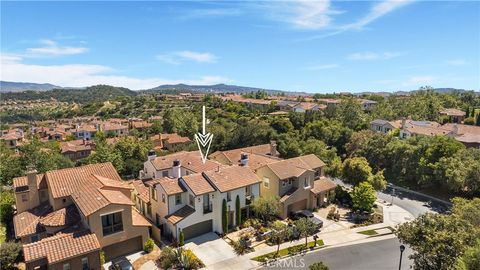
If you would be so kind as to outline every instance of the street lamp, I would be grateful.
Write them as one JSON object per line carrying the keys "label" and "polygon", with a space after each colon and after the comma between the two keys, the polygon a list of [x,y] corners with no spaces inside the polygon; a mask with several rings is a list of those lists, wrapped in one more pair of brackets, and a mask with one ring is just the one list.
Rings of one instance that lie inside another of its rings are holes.
{"label": "street lamp", "polygon": [[404,245],[400,245],[400,257],[399,266],[399,270],[401,270],[402,256],[403,253],[405,249],[405,246]]}

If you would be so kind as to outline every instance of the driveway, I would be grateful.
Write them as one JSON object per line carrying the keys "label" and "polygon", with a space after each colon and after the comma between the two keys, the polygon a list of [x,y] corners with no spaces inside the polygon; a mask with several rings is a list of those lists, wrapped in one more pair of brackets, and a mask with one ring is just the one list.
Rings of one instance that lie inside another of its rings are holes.
{"label": "driveway", "polygon": [[186,242],[184,247],[189,249],[193,251],[196,256],[205,264],[206,268],[211,265],[215,264],[219,262],[237,257],[232,247],[222,239],[218,235],[214,233],[208,233],[191,239]]}

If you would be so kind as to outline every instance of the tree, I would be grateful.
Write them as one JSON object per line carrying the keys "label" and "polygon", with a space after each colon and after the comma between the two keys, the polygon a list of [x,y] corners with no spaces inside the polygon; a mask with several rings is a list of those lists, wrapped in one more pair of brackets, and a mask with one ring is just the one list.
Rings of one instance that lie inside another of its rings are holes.
{"label": "tree", "polygon": [[191,136],[198,131],[198,123],[196,115],[192,112],[188,110],[179,108],[170,109],[165,112],[164,117],[163,123],[163,127],[162,127],[165,132],[172,133],[177,133],[182,136]]}
{"label": "tree", "polygon": [[238,194],[236,197],[235,208],[236,224],[238,226],[242,225],[241,224],[241,214],[240,199]]}
{"label": "tree", "polygon": [[258,217],[259,216],[263,220],[264,224],[265,224],[275,216],[278,214],[278,197],[258,197],[260,198],[256,198],[252,204],[252,208]]}
{"label": "tree", "polygon": [[356,187],[355,187],[352,193],[352,198],[353,208],[356,210],[362,211],[371,212],[371,208],[372,209],[376,199],[376,193],[373,187],[370,183],[366,182],[362,182]]}
{"label": "tree", "polygon": [[180,231],[179,240],[179,246],[183,246],[185,241],[185,238],[183,230]]}
{"label": "tree", "polygon": [[410,246],[415,252],[409,257],[414,260],[414,269],[451,269],[456,265],[461,266],[465,263],[469,264],[471,258],[477,256],[478,252],[475,249],[480,238],[480,198],[476,198],[472,200],[457,198],[453,199],[453,206],[450,214],[427,213],[410,222],[404,223],[399,226],[396,233],[401,242]]}
{"label": "tree", "polygon": [[308,236],[309,236],[315,233],[317,226],[311,219],[307,218],[300,218],[294,222],[294,224],[298,231],[300,236],[305,238],[305,247],[309,246],[308,245]]}
{"label": "tree", "polygon": [[15,199],[12,191],[6,190],[2,190],[4,189],[0,188],[0,222],[4,224],[8,224],[9,222],[13,220],[14,210],[13,205],[15,205]]}
{"label": "tree", "polygon": [[280,244],[287,239],[289,234],[288,231],[288,226],[284,223],[280,221],[275,221],[272,227],[273,230],[271,232],[269,236],[269,239],[271,243],[273,243],[277,244],[277,248],[276,255],[278,255],[280,248]]}
{"label": "tree", "polygon": [[476,270],[480,269],[480,239],[478,239],[475,246],[467,248],[462,256],[458,258],[455,265],[455,269],[458,270]]}
{"label": "tree", "polygon": [[2,265],[2,269],[7,269],[13,266],[14,262],[15,263],[19,256],[22,250],[22,246],[20,243],[12,242],[6,242],[1,244],[0,249],[0,261]]}
{"label": "tree", "polygon": [[271,124],[270,122],[271,127],[279,133],[286,133],[292,131],[294,128],[292,124],[289,119],[285,118],[279,118],[275,117],[277,118],[272,119]]}
{"label": "tree", "polygon": [[227,203],[225,199],[223,199],[222,206],[222,226],[223,234],[227,234],[228,232],[228,216],[227,207]]}
{"label": "tree", "polygon": [[382,190],[386,188],[387,182],[383,174],[383,170],[381,170],[376,173],[371,175],[368,180],[369,183],[373,186],[375,190]]}
{"label": "tree", "polygon": [[12,150],[8,149],[4,143],[0,143],[0,184],[8,186],[12,184],[12,179],[23,174],[23,170],[22,165],[21,159],[17,156],[16,156]]}
{"label": "tree", "polygon": [[356,186],[361,183],[368,181],[372,174],[372,170],[367,161],[364,157],[355,157],[353,158],[349,158],[345,160],[343,164],[342,175],[343,179],[347,182],[352,184]]}
{"label": "tree", "polygon": [[324,262],[316,262],[309,266],[309,270],[329,270],[329,268],[324,264],[322,263]]}

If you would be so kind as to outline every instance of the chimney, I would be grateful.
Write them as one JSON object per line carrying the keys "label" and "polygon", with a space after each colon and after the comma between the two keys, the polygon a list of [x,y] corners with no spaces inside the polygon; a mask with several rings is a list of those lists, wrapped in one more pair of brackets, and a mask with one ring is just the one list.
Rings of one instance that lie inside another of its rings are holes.
{"label": "chimney", "polygon": [[453,126],[453,131],[452,129],[453,135],[458,135],[459,129],[457,124],[455,123]]}
{"label": "chimney", "polygon": [[27,181],[29,188],[29,190],[35,190],[37,189],[37,185],[36,180],[37,171],[33,165],[29,165],[28,167],[27,165]]}
{"label": "chimney", "polygon": [[406,118],[402,118],[401,127],[401,129],[404,129],[406,124]]}
{"label": "chimney", "polygon": [[277,144],[275,140],[271,140],[273,141],[270,141],[270,155],[273,156],[277,156]]}
{"label": "chimney", "polygon": [[180,160],[174,160],[173,163],[172,170],[172,174],[173,178],[177,179],[181,177],[181,164]]}
{"label": "chimney", "polygon": [[156,154],[155,150],[152,149],[151,151],[150,149],[147,156],[149,161],[152,160],[153,160],[157,157]]}
{"label": "chimney", "polygon": [[248,166],[248,154],[242,153],[241,155],[240,162],[241,166]]}

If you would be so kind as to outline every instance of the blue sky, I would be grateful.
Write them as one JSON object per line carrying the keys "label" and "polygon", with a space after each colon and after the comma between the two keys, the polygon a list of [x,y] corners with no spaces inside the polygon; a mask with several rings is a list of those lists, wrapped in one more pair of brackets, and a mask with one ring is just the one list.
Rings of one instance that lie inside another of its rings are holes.
{"label": "blue sky", "polygon": [[325,1],[251,2],[37,2],[1,2],[1,32],[2,80],[44,83],[76,87],[101,83],[138,89],[143,89],[171,83],[208,84],[223,83],[274,89],[314,92],[365,91],[388,91],[417,89],[422,86],[466,88],[478,90],[480,86],[480,3],[476,1],[429,1],[385,0],[372,2],[362,1],[349,2]]}

